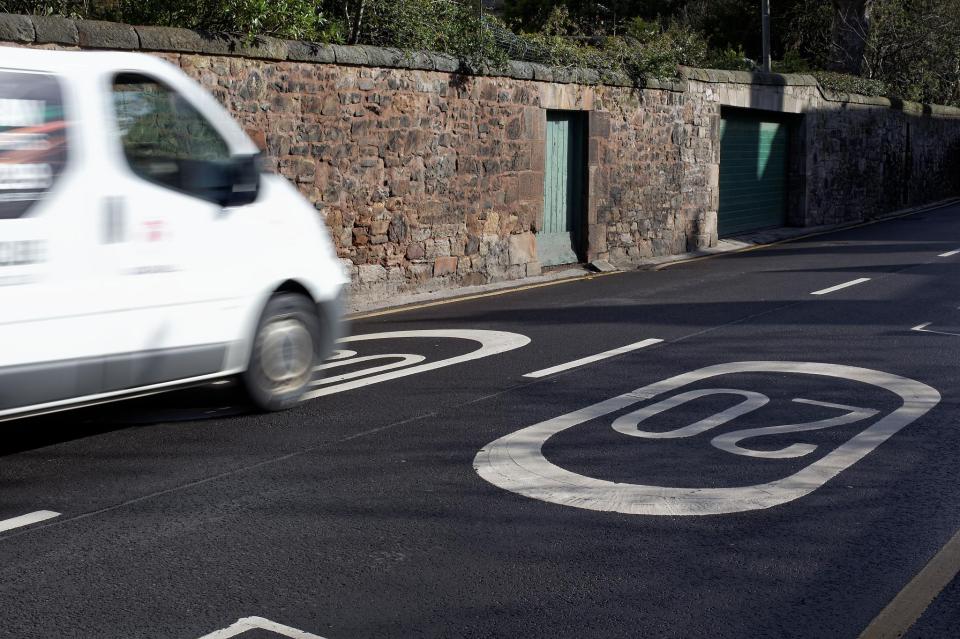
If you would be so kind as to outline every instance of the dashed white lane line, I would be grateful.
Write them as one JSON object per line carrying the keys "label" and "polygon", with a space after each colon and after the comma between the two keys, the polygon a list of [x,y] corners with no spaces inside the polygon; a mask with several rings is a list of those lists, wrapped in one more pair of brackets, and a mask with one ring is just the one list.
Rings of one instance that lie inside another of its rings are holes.
{"label": "dashed white lane line", "polygon": [[822,295],[866,282],[872,278],[859,278],[827,288],[812,292],[811,295]]}
{"label": "dashed white lane line", "polygon": [[60,513],[46,510],[42,510],[31,513],[0,521],[0,533],[37,523],[60,516]]}
{"label": "dashed white lane line", "polygon": [[325,638],[259,617],[248,617],[240,619],[229,627],[204,635],[199,639],[226,639],[237,636],[252,630],[265,630],[294,639],[323,639]]}
{"label": "dashed white lane line", "polygon": [[956,249],[956,250],[949,251],[938,255],[938,257],[951,257],[955,255],[960,254],[960,249]]}
{"label": "dashed white lane line", "polygon": [[651,338],[621,347],[548,368],[525,374],[524,377],[533,378],[539,378],[551,375],[555,373],[567,370],[602,360],[639,349],[662,342],[662,339]]}

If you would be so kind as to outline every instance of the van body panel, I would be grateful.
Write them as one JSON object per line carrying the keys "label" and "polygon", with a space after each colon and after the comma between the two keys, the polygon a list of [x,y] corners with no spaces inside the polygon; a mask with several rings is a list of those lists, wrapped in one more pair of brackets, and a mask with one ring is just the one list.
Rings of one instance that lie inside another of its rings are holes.
{"label": "van body panel", "polygon": [[[107,52],[70,52],[4,48],[0,64],[0,419],[241,372],[249,360],[254,332],[266,302],[285,282],[294,281],[309,293],[323,322],[322,349],[329,349],[340,330],[341,296],[347,281],[319,212],[282,176],[262,173],[254,201],[235,207],[166,178],[184,176],[201,184],[206,175],[187,160],[173,164],[150,160],[153,145],[165,145],[163,116],[186,114],[206,136],[173,142],[219,150],[223,158],[201,159],[196,167],[229,167],[233,159],[259,154],[257,147],[212,96],[173,65],[149,55]],[[58,164],[51,160],[54,150],[65,151],[66,160]]]}

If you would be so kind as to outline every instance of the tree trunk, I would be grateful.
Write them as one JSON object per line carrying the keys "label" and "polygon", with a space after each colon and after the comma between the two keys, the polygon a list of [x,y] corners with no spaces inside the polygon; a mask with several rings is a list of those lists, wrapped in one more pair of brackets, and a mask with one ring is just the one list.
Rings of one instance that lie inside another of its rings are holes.
{"label": "tree trunk", "polygon": [[862,71],[864,51],[869,37],[871,10],[874,0],[832,0],[833,8],[832,43],[832,66],[833,70],[858,76]]}

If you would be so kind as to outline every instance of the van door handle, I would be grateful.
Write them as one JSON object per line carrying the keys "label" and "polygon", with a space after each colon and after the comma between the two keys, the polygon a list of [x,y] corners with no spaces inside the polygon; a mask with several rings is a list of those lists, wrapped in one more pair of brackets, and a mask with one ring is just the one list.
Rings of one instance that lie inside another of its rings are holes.
{"label": "van door handle", "polygon": [[107,197],[104,202],[103,235],[103,242],[109,244],[123,242],[125,235],[125,227],[123,199],[119,197]]}

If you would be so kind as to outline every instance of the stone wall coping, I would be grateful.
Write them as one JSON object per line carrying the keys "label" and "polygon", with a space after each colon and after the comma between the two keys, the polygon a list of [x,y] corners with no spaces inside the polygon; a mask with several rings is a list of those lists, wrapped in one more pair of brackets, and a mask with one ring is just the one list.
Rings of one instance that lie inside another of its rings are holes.
{"label": "stone wall coping", "polygon": [[641,88],[682,93],[686,91],[688,81],[769,86],[815,86],[826,101],[891,108],[918,115],[942,117],[960,117],[960,108],[941,105],[922,104],[887,98],[835,92],[824,88],[812,75],[764,73],[680,67],[677,79],[647,79],[641,86],[623,74],[601,73],[593,69],[554,67],[523,61],[509,61],[503,69],[489,68],[471,69],[451,55],[433,52],[413,51],[363,45],[352,46],[324,44],[280,39],[264,36],[248,39],[229,34],[209,34],[182,28],[132,25],[92,20],[76,20],[55,16],[40,16],[0,13],[0,42],[23,44],[55,44],[82,48],[236,56],[256,59],[420,70],[499,77],[556,83]]}
{"label": "stone wall coping", "polygon": [[940,117],[960,117],[960,108],[944,105],[920,103],[885,97],[839,92],[823,87],[813,75],[805,74],[784,74],[695,68],[682,66],[678,70],[681,78],[699,82],[717,84],[745,84],[755,86],[805,86],[816,87],[825,101],[856,105],[882,107],[901,111],[914,115],[928,115]]}

